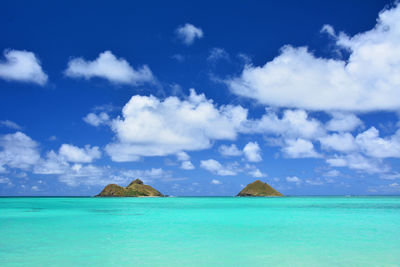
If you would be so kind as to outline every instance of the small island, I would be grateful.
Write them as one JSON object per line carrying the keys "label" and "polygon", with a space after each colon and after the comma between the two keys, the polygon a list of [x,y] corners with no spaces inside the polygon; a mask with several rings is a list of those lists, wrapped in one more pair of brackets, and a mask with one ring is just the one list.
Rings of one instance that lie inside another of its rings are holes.
{"label": "small island", "polygon": [[279,192],[277,191],[269,185],[259,180],[256,181],[247,185],[244,189],[239,192],[237,196],[244,197],[262,197],[275,196],[273,197],[280,196],[284,196]]}
{"label": "small island", "polygon": [[114,184],[110,184],[105,187],[96,197],[161,197],[164,195],[152,187],[148,185],[143,184],[143,182],[139,179],[135,179],[137,180],[132,181],[128,186],[124,187]]}

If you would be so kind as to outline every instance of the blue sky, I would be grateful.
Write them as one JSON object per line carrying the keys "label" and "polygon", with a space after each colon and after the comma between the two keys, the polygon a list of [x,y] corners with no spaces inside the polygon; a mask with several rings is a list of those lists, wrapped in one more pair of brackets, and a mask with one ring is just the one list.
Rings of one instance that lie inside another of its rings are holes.
{"label": "blue sky", "polygon": [[3,14],[0,18],[0,136],[0,195],[95,195],[108,183],[128,184],[132,179],[140,178],[168,195],[235,195],[246,184],[257,179],[264,180],[286,195],[400,194],[400,122],[400,6],[391,1],[318,1],[234,2],[228,1],[189,3],[185,1],[108,2],[94,1],[57,3],[52,1],[4,1],[2,5]]}

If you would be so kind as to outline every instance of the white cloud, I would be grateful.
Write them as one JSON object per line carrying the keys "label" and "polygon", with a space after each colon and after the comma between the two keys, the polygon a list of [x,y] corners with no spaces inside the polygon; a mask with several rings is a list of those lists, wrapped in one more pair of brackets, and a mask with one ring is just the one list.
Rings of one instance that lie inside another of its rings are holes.
{"label": "white cloud", "polygon": [[199,28],[194,26],[194,25],[187,23],[185,25],[181,26],[176,29],[176,33],[179,39],[181,39],[182,42],[187,45],[192,45],[195,40],[196,39],[200,39],[203,37],[203,33],[202,29]]}
{"label": "white cloud", "polygon": [[178,160],[181,161],[187,161],[191,158],[190,157],[186,152],[182,151],[178,152],[176,155]]}
{"label": "white cloud", "polygon": [[143,96],[137,95],[133,96],[123,109],[122,116],[113,120],[111,124],[112,130],[116,133],[117,141],[107,145],[106,150],[113,160],[117,162],[138,160],[140,156],[164,156],[170,154],[175,154],[184,150],[189,151],[206,149],[212,146],[212,140],[235,140],[242,123],[246,121],[247,117],[247,110],[239,106],[234,106],[230,105],[217,107],[202,94],[198,94],[191,88],[191,93],[187,100],[181,100],[176,97],[171,97],[161,100],[153,96]]}
{"label": "white cloud", "polygon": [[195,169],[195,168],[191,161],[183,161],[180,167],[182,169],[187,170],[191,170]]}
{"label": "white cloud", "polygon": [[79,147],[68,144],[64,144],[60,147],[59,151],[59,155],[63,157],[68,161],[70,162],[83,163],[89,163],[93,161],[95,159],[97,159],[101,157],[101,151],[100,153],[99,147],[95,146],[94,147],[90,147],[90,145],[87,145],[83,148],[79,148]]}
{"label": "white cloud", "polygon": [[302,181],[299,177],[295,176],[288,176],[290,177],[286,177],[286,181],[292,183],[300,184]]}
{"label": "white cloud", "polygon": [[372,29],[350,37],[343,33],[335,35],[332,27],[324,27],[325,31],[333,35],[339,48],[346,49],[350,54],[348,60],[320,58],[316,57],[305,47],[296,48],[288,45],[283,47],[280,54],[271,61],[260,67],[247,65],[240,76],[226,81],[232,92],[239,95],[255,99],[261,103],[272,106],[300,108],[311,110],[326,110],[361,111],[384,110],[400,110],[400,102],[400,7],[397,3],[394,8],[382,11],[379,15],[376,26]]}
{"label": "white cloud", "polygon": [[20,130],[23,128],[16,123],[12,121],[8,120],[3,120],[1,121],[0,122],[0,126],[2,126],[12,129],[16,130]]}
{"label": "white cloud", "polygon": [[54,174],[62,174],[68,171],[70,167],[69,163],[62,157],[52,150],[48,152],[47,151],[46,158],[41,158],[35,165],[33,171],[33,173],[38,174],[43,174],[47,175]]}
{"label": "white cloud", "polygon": [[267,175],[261,172],[258,168],[255,168],[253,169],[248,172],[249,174],[250,175],[255,178],[259,178],[266,177]]}
{"label": "white cloud", "polygon": [[93,126],[97,126],[95,127],[109,123],[109,119],[110,119],[108,114],[104,112],[99,113],[101,114],[90,113],[86,115],[83,119],[85,122]]}
{"label": "white cloud", "polygon": [[247,160],[251,162],[259,162],[262,160],[260,147],[259,146],[257,142],[250,142],[244,147],[243,152]]}
{"label": "white cloud", "polygon": [[119,84],[125,84],[138,85],[147,82],[154,82],[155,79],[149,67],[145,65],[137,69],[132,68],[128,62],[125,59],[114,56],[111,51],[106,51],[99,54],[99,57],[93,61],[87,61],[82,58],[75,58],[69,61],[65,73],[68,77],[78,78],[82,77],[86,79],[90,79],[96,77],[107,79],[111,82]]}
{"label": "white cloud", "polygon": [[231,146],[221,145],[218,150],[220,154],[224,156],[240,156],[242,153],[242,151],[238,149],[236,145],[234,144],[229,145]]}
{"label": "white cloud", "polygon": [[213,159],[209,159],[207,160],[202,160],[200,166],[201,167],[215,174],[222,176],[230,176],[238,174],[236,173],[238,172],[231,167],[221,165],[219,162]]}
{"label": "white cloud", "polygon": [[356,142],[359,146],[362,152],[369,156],[377,158],[400,157],[400,130],[396,132],[396,134],[388,138],[383,138],[379,137],[379,132],[374,126],[369,129],[361,133],[356,136]]}
{"label": "white cloud", "polygon": [[40,155],[38,149],[38,144],[28,136],[21,132],[17,132],[13,134],[8,134],[0,136],[0,166],[3,170],[5,165],[6,166],[13,168],[27,169],[36,163],[40,159]]}
{"label": "white cloud", "polygon": [[335,133],[330,135],[329,135],[319,138],[319,142],[320,142],[323,149],[340,151],[341,152],[349,152],[358,150],[358,147],[353,136],[349,133]]}
{"label": "white cloud", "polygon": [[286,140],[286,146],[282,147],[282,151],[286,157],[293,158],[316,158],[321,156],[320,154],[315,151],[313,144],[311,141],[305,140],[300,138],[295,140],[290,139]]}
{"label": "white cloud", "polygon": [[363,123],[358,117],[353,114],[349,113],[333,112],[332,114],[331,112],[332,118],[332,119],[326,123],[326,129],[330,131],[347,132],[348,132],[352,131],[358,127],[363,125]]}
{"label": "white cloud", "polygon": [[212,48],[208,57],[207,56],[207,60],[211,62],[215,62],[221,59],[229,59],[229,55],[224,49],[220,48]]}
{"label": "white cloud", "polygon": [[35,83],[41,85],[47,84],[48,77],[42,69],[41,64],[39,60],[34,53],[26,51],[14,50],[4,50],[4,56],[7,61],[0,61],[0,78],[10,81],[15,81]]}
{"label": "white cloud", "polygon": [[275,134],[287,138],[295,138],[299,137],[307,139],[315,138],[324,134],[324,130],[320,122],[312,118],[309,118],[307,112],[303,110],[285,110],[281,118],[278,117],[276,113],[270,110],[266,110],[266,114],[262,116],[260,120],[249,120],[243,130],[244,132],[253,133]]}
{"label": "white cloud", "polygon": [[212,183],[210,184],[219,185],[223,183],[219,180],[214,179],[210,182]]}
{"label": "white cloud", "polygon": [[326,159],[326,162],[330,165],[334,167],[348,167],[349,169],[353,169],[358,171],[370,173],[383,173],[388,172],[390,168],[387,165],[383,164],[382,160],[376,159],[367,158],[357,153],[349,154],[342,156],[336,156]]}

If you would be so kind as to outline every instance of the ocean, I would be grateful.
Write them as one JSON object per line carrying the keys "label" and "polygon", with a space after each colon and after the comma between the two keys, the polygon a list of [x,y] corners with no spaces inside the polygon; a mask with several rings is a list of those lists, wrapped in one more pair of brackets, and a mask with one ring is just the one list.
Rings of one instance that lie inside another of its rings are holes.
{"label": "ocean", "polygon": [[197,266],[400,266],[400,197],[293,197],[271,198],[205,197],[134,198],[25,198],[0,198],[0,266]]}

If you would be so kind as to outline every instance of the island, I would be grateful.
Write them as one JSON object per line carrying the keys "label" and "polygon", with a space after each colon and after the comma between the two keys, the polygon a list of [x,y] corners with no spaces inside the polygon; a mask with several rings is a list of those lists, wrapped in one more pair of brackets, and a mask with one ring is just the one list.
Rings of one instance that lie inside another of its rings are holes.
{"label": "island", "polygon": [[279,192],[277,191],[269,185],[259,180],[256,181],[247,185],[244,189],[239,192],[237,196],[242,197],[260,197],[275,196],[273,197],[280,196],[284,196]]}
{"label": "island", "polygon": [[110,184],[105,187],[96,197],[161,197],[164,195],[149,185],[145,185],[140,179],[135,179],[137,180],[132,181],[128,186],[124,187],[114,184]]}

